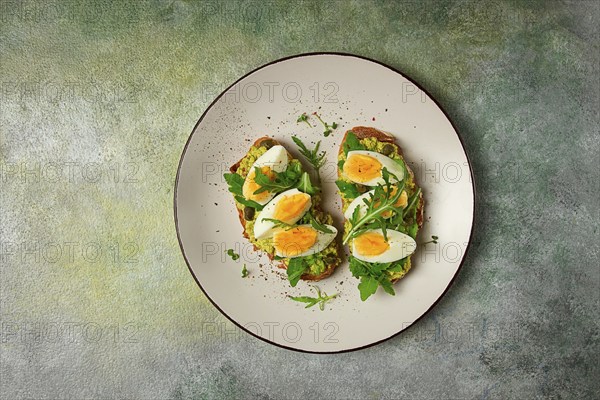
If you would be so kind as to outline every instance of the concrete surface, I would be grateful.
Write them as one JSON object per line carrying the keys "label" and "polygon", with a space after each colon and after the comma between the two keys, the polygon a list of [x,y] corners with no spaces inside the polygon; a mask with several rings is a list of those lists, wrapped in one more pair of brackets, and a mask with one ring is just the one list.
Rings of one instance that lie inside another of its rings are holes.
{"label": "concrete surface", "polygon": [[[594,1],[460,1],[390,2],[376,1],[200,3],[192,1],[24,1],[1,1],[0,45],[2,94],[0,123],[1,199],[1,396],[8,399],[45,398],[396,398],[427,399],[450,398],[599,398],[599,167],[599,3]],[[461,133],[474,166],[478,189],[478,208],[473,248],[454,286],[434,310],[409,331],[379,346],[348,354],[324,356],[297,353],[273,347],[240,332],[206,301],[186,268],[178,246],[172,220],[173,183],[182,146],[203,110],[223,88],[251,69],[277,58],[307,51],[344,51],[375,58],[400,69],[428,89],[446,108]]]}

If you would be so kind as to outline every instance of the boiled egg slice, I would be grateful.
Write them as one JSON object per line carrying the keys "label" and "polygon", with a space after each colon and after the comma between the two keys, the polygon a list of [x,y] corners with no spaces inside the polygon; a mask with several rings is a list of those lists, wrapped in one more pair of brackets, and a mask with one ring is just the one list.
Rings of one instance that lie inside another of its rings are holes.
{"label": "boiled egg slice", "polygon": [[275,230],[275,223],[263,219],[273,219],[278,220],[290,225],[295,223],[302,218],[312,205],[311,196],[296,189],[291,189],[277,195],[272,201],[268,203],[258,215],[254,225],[254,236],[258,239],[264,239],[272,236]]}
{"label": "boiled egg slice", "polygon": [[352,255],[358,259],[366,262],[383,263],[391,262],[399,260],[409,256],[415,251],[417,246],[415,241],[409,236],[403,233],[393,230],[386,230],[387,236],[386,242],[381,229],[375,229],[366,231],[352,240]]}
{"label": "boiled egg slice", "polygon": [[281,173],[281,172],[285,171],[288,165],[288,157],[286,149],[280,145],[275,145],[262,155],[255,161],[250,169],[243,185],[242,190],[244,197],[249,200],[252,200],[262,205],[268,203],[276,194],[266,191],[256,194],[255,193],[261,186],[254,181],[256,173],[255,168],[258,167],[261,171],[263,173],[273,179],[275,172]]}
{"label": "boiled egg slice", "polygon": [[[367,210],[367,206],[364,200],[370,201],[376,190],[372,190],[359,196],[352,201],[349,205],[344,215],[346,219],[351,219],[355,209],[360,206],[359,215],[360,217],[364,216]],[[408,201],[408,197],[407,192],[403,190],[395,204],[396,207],[403,208],[407,205]],[[393,213],[390,211],[385,211],[382,215],[383,218],[387,218],[391,217]],[[395,196],[397,192],[398,188],[392,185],[392,192],[391,196]],[[379,206],[375,203],[375,207]]]}
{"label": "boiled egg slice", "polygon": [[383,168],[386,168],[388,172],[394,175],[397,179],[392,176],[390,178],[390,182],[404,179],[404,171],[400,164],[385,155],[371,151],[355,150],[357,151],[349,151],[343,166],[343,172],[344,176],[353,182],[368,186],[376,186],[385,182],[382,176]]}
{"label": "boiled egg slice", "polygon": [[333,233],[327,233],[316,230],[309,224],[305,224],[289,229],[280,229],[275,232],[273,236],[273,243],[275,250],[275,254],[280,257],[290,258],[306,256],[320,252],[326,248],[334,239],[337,234],[337,229],[333,226],[329,225],[325,225]]}

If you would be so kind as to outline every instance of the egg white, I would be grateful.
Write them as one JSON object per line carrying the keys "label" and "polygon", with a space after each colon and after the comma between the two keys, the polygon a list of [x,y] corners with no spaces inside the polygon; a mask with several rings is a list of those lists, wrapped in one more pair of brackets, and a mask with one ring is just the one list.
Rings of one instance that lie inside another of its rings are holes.
{"label": "egg white", "polygon": [[[256,167],[260,168],[267,166],[273,171],[280,173],[286,170],[289,162],[286,149],[280,145],[275,145],[257,159],[252,165],[246,177],[244,186],[250,175],[250,171],[254,171]],[[276,194],[269,192],[268,196],[261,200],[255,200],[262,205],[267,204]]]}
{"label": "egg white", "polygon": [[256,219],[254,226],[254,236],[258,239],[264,239],[272,236],[276,228],[274,223],[270,221],[264,221],[263,218],[269,218],[274,219],[274,215],[277,205],[283,197],[298,194],[302,194],[308,197],[309,201],[303,211],[294,220],[289,223],[293,224],[302,218],[310,208],[312,204],[311,196],[296,189],[290,189],[279,194],[260,211]]}
{"label": "egg white", "polygon": [[[352,255],[356,258],[363,261],[373,263],[384,263],[396,261],[409,256],[416,250],[417,244],[413,238],[403,233],[394,230],[386,229],[388,241],[390,247],[381,254],[374,256],[368,256],[359,254],[353,242],[352,247]],[[381,229],[367,230],[366,232],[373,232],[383,234]]]}
{"label": "egg white", "polygon": [[[388,172],[394,175],[397,179],[390,175],[390,182],[394,182],[402,180],[404,177],[404,169],[394,160],[382,154],[373,151],[355,150],[353,151],[349,151],[347,155],[347,160],[354,155],[363,155],[373,157],[382,164],[382,169],[386,168]],[[344,176],[351,181],[367,186],[375,186],[386,183],[385,182],[382,176],[377,177],[365,182],[357,182],[355,181],[344,173]]]}
{"label": "egg white", "polygon": [[[317,231],[317,237],[316,241],[310,248],[299,254],[292,257],[287,256],[286,254],[276,250],[276,255],[280,257],[292,258],[308,256],[309,255],[321,252],[334,240],[338,232],[334,226],[330,225],[324,225],[332,231],[332,233],[328,233]],[[299,227],[304,226],[311,226],[309,223],[304,225],[298,225]]]}

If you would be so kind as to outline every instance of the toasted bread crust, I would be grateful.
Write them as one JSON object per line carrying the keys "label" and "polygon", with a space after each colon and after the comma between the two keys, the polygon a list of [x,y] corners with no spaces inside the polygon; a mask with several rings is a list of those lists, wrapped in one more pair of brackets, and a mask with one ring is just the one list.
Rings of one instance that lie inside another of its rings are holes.
{"label": "toasted bread crust", "polygon": [[[343,154],[343,146],[346,141],[348,133],[351,132],[359,139],[374,138],[382,142],[390,143],[396,145],[398,149],[398,153],[404,158],[402,149],[393,136],[372,127],[358,126],[346,131],[339,149],[339,154]],[[423,193],[421,192],[419,196],[419,203],[417,207],[417,224],[421,230],[423,223],[424,204]],[[419,186],[415,179],[413,171],[405,161],[405,164],[408,172],[417,186]],[[392,283],[396,283],[400,278],[392,280]],[[341,175],[341,171],[338,167],[338,174]]]}
{"label": "toasted bread crust", "polygon": [[[338,265],[336,264],[331,264],[326,266],[324,272],[318,275],[305,274],[301,276],[301,280],[312,281],[318,281],[330,276]],[[251,146],[258,147],[264,142],[268,140],[273,142],[275,146],[280,144],[276,139],[266,136],[264,136],[257,139]],[[243,235],[246,239],[250,239],[246,229],[246,222],[242,210],[238,208],[238,216],[243,229]],[[243,156],[241,159],[230,167],[230,172],[235,174],[244,158]],[[276,264],[277,268],[287,269],[287,266],[282,262]],[[266,254],[272,262],[274,259],[274,255],[269,253]],[[253,244],[253,249],[258,252],[262,250]],[[336,241],[336,245],[339,255],[339,246]],[[288,156],[292,159],[291,155],[288,151]],[[318,210],[321,211],[319,206]]]}

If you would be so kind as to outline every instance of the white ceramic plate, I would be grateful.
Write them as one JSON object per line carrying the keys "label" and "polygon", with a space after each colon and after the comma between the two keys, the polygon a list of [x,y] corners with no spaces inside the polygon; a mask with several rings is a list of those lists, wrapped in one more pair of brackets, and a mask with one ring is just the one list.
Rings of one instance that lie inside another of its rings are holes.
{"label": "white ceramic plate", "polygon": [[[189,138],[180,161],[175,190],[175,222],[182,251],[192,274],[208,298],[222,313],[242,329],[267,342],[294,350],[323,353],[349,351],[376,344],[403,331],[430,310],[446,291],[461,266],[471,237],[474,211],[474,189],[470,164],[455,128],[438,104],[416,84],[392,68],[375,61],[348,54],[318,53],[301,55],[274,61],[242,77],[218,97],[203,114]],[[410,273],[395,285],[396,295],[391,297],[381,289],[364,303],[360,299],[356,279],[352,277],[345,261],[332,276],[316,284],[326,293],[340,293],[322,312],[317,306],[309,309],[285,296],[310,295],[312,283],[302,281],[291,289],[283,271],[274,267],[266,257],[258,255],[244,238],[232,197],[222,176],[232,164],[241,159],[255,139],[266,134],[275,137],[297,156],[291,137],[296,134],[308,144],[321,140],[329,162],[323,170],[325,208],[333,213],[339,230],[342,226],[341,204],[335,188],[337,151],[345,131],[357,125],[372,126],[391,133],[396,137],[424,192],[426,202],[425,223],[416,242],[425,242],[433,235],[439,236],[439,243],[418,247]],[[315,111],[328,123],[336,121],[340,126],[326,139],[321,126],[312,127],[295,122],[300,114]],[[234,263],[224,252],[231,247],[242,257]],[[247,266],[249,278],[240,277],[243,264]]]}

